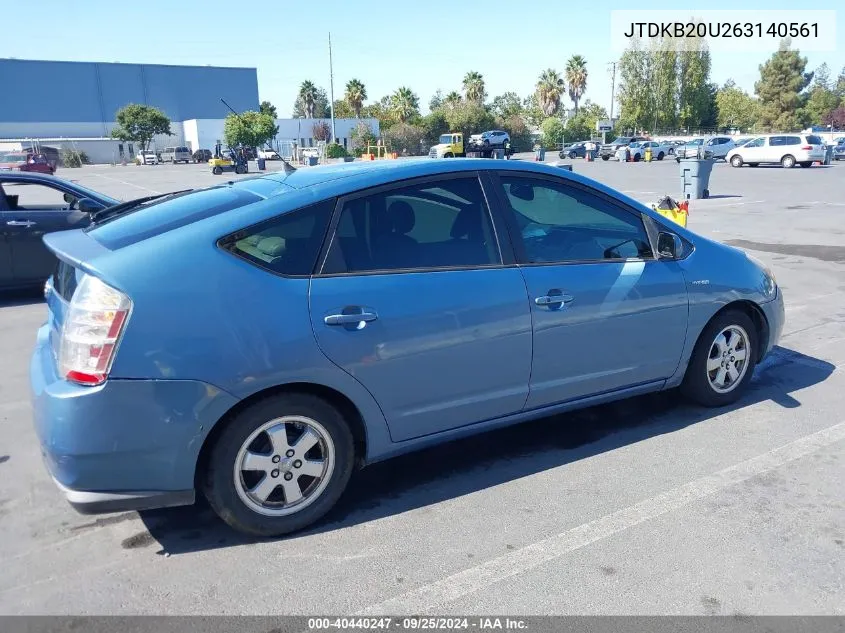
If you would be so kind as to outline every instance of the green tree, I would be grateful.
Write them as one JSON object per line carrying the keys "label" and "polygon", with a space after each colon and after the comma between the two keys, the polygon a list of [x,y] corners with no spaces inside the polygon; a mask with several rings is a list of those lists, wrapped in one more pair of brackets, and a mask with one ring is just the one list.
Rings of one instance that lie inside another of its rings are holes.
{"label": "green tree", "polygon": [[519,152],[530,151],[533,145],[532,140],[531,133],[523,117],[518,114],[514,114],[502,119],[498,119],[494,125],[508,132],[511,143],[511,147],[514,152]]}
{"label": "green tree", "polygon": [[618,95],[620,110],[618,127],[624,131],[637,131],[654,121],[654,101],[649,83],[652,75],[651,65],[652,61],[649,52],[643,49],[640,39],[634,39],[622,55],[619,61],[618,68],[620,77]]}
{"label": "green tree", "polygon": [[448,108],[442,110],[449,125],[449,131],[456,132],[462,132],[467,140],[471,135],[495,128],[495,119],[491,113],[484,107],[474,102],[463,102]]}
{"label": "green tree", "polygon": [[403,123],[407,122],[415,116],[419,116],[419,97],[408,87],[403,86],[397,89],[390,97],[390,107],[399,123]]}
{"label": "green tree", "polygon": [[249,111],[239,114],[229,114],[224,123],[224,137],[226,144],[232,147],[239,145],[255,148],[262,147],[278,134],[278,129],[273,118],[270,114],[256,111]]}
{"label": "green tree", "polygon": [[754,131],[759,117],[759,106],[758,101],[738,87],[733,80],[729,79],[717,92],[716,97],[718,114],[717,125],[720,129],[726,130],[734,128],[744,132]]}
{"label": "green tree", "polygon": [[562,121],[556,117],[548,117],[541,125],[542,138],[541,142],[544,148],[551,150],[565,141],[565,127]]}
{"label": "green tree", "polygon": [[650,61],[648,68],[650,75],[649,79],[652,89],[653,102],[651,115],[653,123],[649,123],[655,132],[662,130],[674,130],[677,126],[677,112],[676,107],[679,88],[678,77],[678,53],[669,43],[664,41],[654,47],[650,52]]}
{"label": "green tree", "polygon": [[596,121],[609,119],[605,108],[588,100],[587,100],[579,110],[577,114],[567,120],[565,126],[566,138],[570,141],[588,140],[597,134],[596,129]]}
{"label": "green tree", "polygon": [[431,98],[429,102],[429,111],[432,112],[436,110],[442,106],[443,102],[443,98],[442,91],[438,89],[435,93]]}
{"label": "green tree", "polygon": [[845,100],[845,67],[843,67],[839,74],[836,82],[833,88],[836,94],[841,100]]}
{"label": "green tree", "polygon": [[337,118],[359,118],[345,99],[341,100],[339,99],[334,101],[332,108],[333,115]]}
{"label": "green tree", "polygon": [[711,56],[704,39],[699,38],[684,39],[684,45],[678,55],[678,80],[679,84],[678,111],[678,118],[681,125],[688,129],[706,127],[705,123],[713,118],[712,105],[713,97],[710,85]]}
{"label": "green tree", "polygon": [[274,120],[278,118],[277,108],[270,102],[265,100],[261,102],[259,108],[259,112],[270,115]]}
{"label": "green tree", "polygon": [[463,99],[461,95],[456,91],[451,91],[445,96],[443,100],[442,105],[448,107],[452,107],[458,104],[462,103]]}
{"label": "green tree", "polygon": [[514,92],[507,92],[503,94],[496,96],[493,100],[491,108],[492,112],[503,120],[515,115],[521,115],[524,110],[520,97]]}
{"label": "green tree", "polygon": [[128,104],[116,112],[115,118],[117,125],[111,132],[111,137],[124,141],[138,142],[141,151],[146,150],[155,135],[172,135],[171,122],[164,112],[157,108],[141,104]]}
{"label": "green tree", "polygon": [[320,118],[329,118],[331,111],[328,97],[325,89],[317,87],[311,81],[304,81],[301,85],[293,109],[293,117]]}
{"label": "green tree", "polygon": [[359,79],[352,79],[346,83],[344,99],[354,113],[356,118],[360,118],[364,102],[367,98],[367,93],[365,85]]}
{"label": "green tree", "polygon": [[760,65],[760,78],[755,84],[755,91],[759,98],[760,106],[760,126],[767,131],[797,131],[803,126],[799,110],[801,103],[801,95],[812,79],[812,73],[805,73],[807,59],[800,56],[799,51],[790,49],[790,39],[782,40],[778,51],[764,64]]}
{"label": "green tree", "polygon": [[573,101],[575,113],[577,114],[580,100],[586,90],[588,74],[586,64],[586,60],[580,55],[573,55],[568,61],[565,70],[566,83],[568,86],[568,92],[571,100]]}
{"label": "green tree", "polygon": [[556,70],[549,68],[541,73],[537,83],[535,93],[537,98],[537,102],[543,113],[546,117],[550,117],[559,111],[561,103],[561,97],[565,90],[565,83],[563,79]]}
{"label": "green tree", "polygon": [[528,124],[534,128],[538,128],[546,117],[545,113],[540,105],[537,90],[523,100],[523,115]]}
{"label": "green tree", "polygon": [[840,105],[841,98],[835,91],[836,86],[831,83],[830,72],[827,64],[825,62],[815,70],[813,82],[803,109],[806,121],[813,126],[822,124],[826,116]]}
{"label": "green tree", "polygon": [[372,128],[366,122],[359,121],[354,129],[350,133],[350,137],[353,154],[359,156],[366,150],[368,146],[376,144],[377,139]]}
{"label": "green tree", "polygon": [[390,151],[396,152],[402,155],[415,156],[423,154],[428,152],[429,146],[425,145],[426,132],[422,126],[405,123],[398,123],[385,133],[385,143]]}
{"label": "green tree", "polygon": [[483,104],[486,97],[485,83],[482,74],[476,71],[470,71],[465,76],[462,83],[466,100],[479,104]]}
{"label": "green tree", "polygon": [[428,147],[437,144],[440,136],[450,131],[448,121],[445,112],[441,109],[435,109],[424,117],[422,117],[420,124],[423,130],[423,139]]}
{"label": "green tree", "polygon": [[381,131],[384,132],[399,121],[393,109],[391,102],[391,95],[386,95],[378,101],[365,106],[362,110],[362,117],[376,118],[379,122]]}

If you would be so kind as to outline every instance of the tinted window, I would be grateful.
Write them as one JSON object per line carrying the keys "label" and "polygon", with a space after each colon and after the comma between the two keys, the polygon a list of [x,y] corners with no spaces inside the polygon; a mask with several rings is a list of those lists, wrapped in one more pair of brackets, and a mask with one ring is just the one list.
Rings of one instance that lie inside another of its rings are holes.
{"label": "tinted window", "polygon": [[[819,145],[823,144],[822,140],[819,136],[813,135],[811,135],[806,137],[809,144]],[[800,143],[800,138],[799,141]]]}
{"label": "tinted window", "polygon": [[403,187],[349,201],[344,205],[323,272],[328,274],[380,270],[418,269],[489,265],[501,262],[486,202],[478,178],[460,178]]}
{"label": "tinted window", "polygon": [[120,248],[212,216],[259,201],[261,197],[247,190],[224,186],[201,190],[154,202],[127,213],[88,228],[90,235],[107,248],[112,249]]}
{"label": "tinted window", "polygon": [[640,217],[612,205],[596,195],[559,183],[544,180],[504,175],[501,180],[523,241],[526,262],[537,263],[637,258],[652,258],[652,253],[647,234]]}
{"label": "tinted window", "polygon": [[782,136],[774,136],[769,138],[769,146],[782,146],[786,144],[786,137]]}
{"label": "tinted window", "polygon": [[221,241],[221,246],[242,257],[262,268],[284,275],[310,275],[313,271],[335,204],[335,198],[317,204],[287,213],[268,222],[244,230]]}
{"label": "tinted window", "polygon": [[744,146],[749,148],[754,147],[760,147],[764,146],[765,142],[765,138],[757,138],[746,143]]}
{"label": "tinted window", "polygon": [[796,136],[788,136],[784,137],[785,141],[784,145],[800,145],[802,141],[800,137]]}

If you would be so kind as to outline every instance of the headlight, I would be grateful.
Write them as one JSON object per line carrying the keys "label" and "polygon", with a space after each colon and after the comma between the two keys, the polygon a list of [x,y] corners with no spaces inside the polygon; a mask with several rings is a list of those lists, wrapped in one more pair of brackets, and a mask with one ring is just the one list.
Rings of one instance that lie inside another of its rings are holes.
{"label": "headlight", "polygon": [[764,279],[764,293],[767,298],[772,298],[776,294],[777,286],[776,278],[770,268],[760,260],[750,255],[746,254],[748,258],[756,264],[760,268],[763,273]]}

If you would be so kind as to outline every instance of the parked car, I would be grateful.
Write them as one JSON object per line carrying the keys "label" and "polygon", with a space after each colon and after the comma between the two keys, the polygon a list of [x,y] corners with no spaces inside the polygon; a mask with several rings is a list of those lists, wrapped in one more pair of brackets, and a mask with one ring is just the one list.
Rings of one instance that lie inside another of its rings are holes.
{"label": "parked car", "polygon": [[836,161],[845,159],[845,141],[841,141],[834,147],[833,157]]}
{"label": "parked car", "polygon": [[0,288],[23,287],[43,284],[54,271],[57,263],[56,257],[47,248],[42,239],[46,233],[84,227],[90,223],[90,214],[117,203],[118,201],[72,182],[37,172],[0,171]]}
{"label": "parked car", "polygon": [[676,160],[687,158],[694,158],[699,156],[699,152],[704,143],[704,138],[695,138],[686,142],[675,151]]}
{"label": "parked car", "polygon": [[652,160],[662,160],[668,155],[674,154],[674,148],[664,143],[660,143],[656,141],[641,141],[634,142],[629,145],[631,152],[632,160],[637,161],[644,160],[646,149],[651,149]]}
{"label": "parked car", "polygon": [[586,145],[587,141],[581,141],[565,145],[559,153],[559,158],[563,159],[568,158],[572,159],[579,158],[584,158],[586,154]]}
{"label": "parked car", "polygon": [[89,513],[192,504],[198,491],[228,524],[250,534],[277,535],[303,528],[320,518],[338,501],[354,468],[437,443],[557,412],[679,386],[693,401],[710,406],[730,405],[747,390],[755,366],[778,341],[784,322],[784,299],[770,271],[744,253],[673,224],[653,210],[597,182],[540,163],[483,160],[437,161],[422,159],[287,170],[140,203],[125,203],[91,229],[58,232],[43,239],[61,261],[46,288],[49,319],[39,331],[30,371],[35,426],[47,467],[72,506]]}
{"label": "parked car", "polygon": [[630,143],[649,140],[647,138],[640,136],[620,136],[610,143],[602,144],[599,151],[602,160],[606,161],[615,156],[617,151],[622,148],[630,145]]}
{"label": "parked car", "polygon": [[192,161],[193,156],[189,148],[183,146],[181,147],[166,147],[161,154],[161,162],[170,162],[172,163],[183,162],[187,164]]}
{"label": "parked car", "polygon": [[745,163],[753,167],[762,164],[775,164],[779,163],[785,168],[791,168],[798,164],[804,167],[810,167],[814,161],[825,161],[825,150],[821,137],[811,134],[769,134],[756,137],[742,146],[731,150],[726,158],[733,167],[742,167]]}
{"label": "parked car", "polygon": [[258,158],[269,160],[281,160],[281,156],[274,150],[270,148],[265,148],[263,149],[259,149],[258,154]]}
{"label": "parked car", "polygon": [[161,163],[159,156],[153,151],[146,150],[138,152],[137,157],[140,164],[147,165],[155,165]]}
{"label": "parked car", "polygon": [[200,149],[193,153],[193,161],[196,163],[207,163],[213,156],[212,150],[204,149]]}
{"label": "parked car", "polygon": [[55,166],[49,162],[47,158],[44,154],[27,152],[0,152],[0,171],[9,171],[32,172],[48,174],[52,175],[55,171]]}

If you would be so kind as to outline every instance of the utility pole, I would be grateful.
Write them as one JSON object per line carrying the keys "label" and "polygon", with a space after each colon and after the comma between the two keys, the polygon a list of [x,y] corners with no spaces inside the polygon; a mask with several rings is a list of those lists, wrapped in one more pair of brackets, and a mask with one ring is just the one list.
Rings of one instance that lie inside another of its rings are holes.
{"label": "utility pole", "polygon": [[333,67],[332,58],[331,37],[329,32],[328,42],[329,46],[330,79],[330,89],[331,121],[332,143],[336,142],[335,123],[334,103],[333,80]]}
{"label": "utility pole", "polygon": [[610,63],[612,75],[611,102],[610,107],[610,115],[611,125],[613,125],[613,116],[615,97],[615,86],[616,68],[617,64],[615,61]]}

